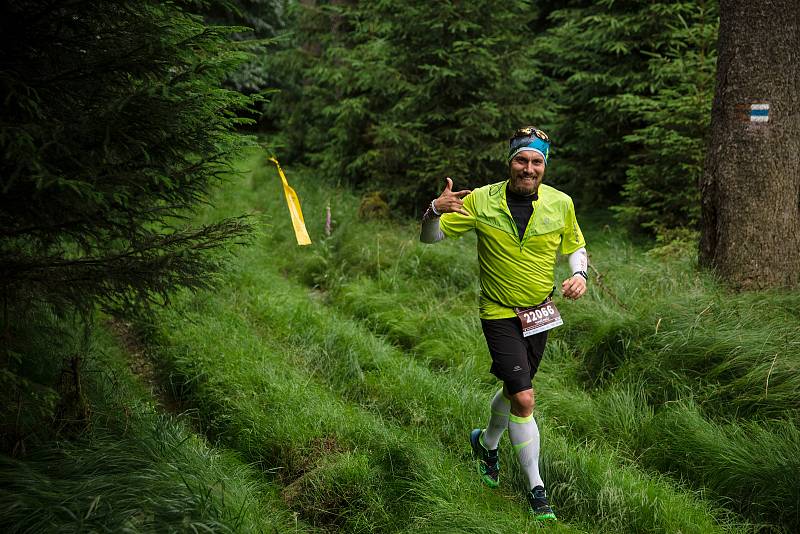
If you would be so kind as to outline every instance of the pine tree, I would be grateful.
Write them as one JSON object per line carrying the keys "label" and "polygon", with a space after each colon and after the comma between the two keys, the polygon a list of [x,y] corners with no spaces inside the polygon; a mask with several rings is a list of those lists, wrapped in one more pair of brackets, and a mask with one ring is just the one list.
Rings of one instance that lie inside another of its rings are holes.
{"label": "pine tree", "polygon": [[304,100],[313,104],[294,116],[287,127],[304,131],[301,148],[294,147],[331,178],[382,192],[396,205],[414,212],[437,193],[446,175],[464,186],[475,186],[505,178],[504,141],[517,126],[548,121],[551,108],[538,92],[535,61],[523,52],[530,37],[522,30],[536,13],[526,1],[502,2],[494,1],[425,3],[404,1],[348,2],[307,8],[301,16],[315,32],[303,35],[314,44],[299,48],[306,62],[301,87]]}
{"label": "pine tree", "polygon": [[[226,244],[245,239],[252,228],[245,218],[233,218],[198,227],[185,224],[184,217],[207,199],[209,191],[225,170],[225,162],[246,143],[234,130],[245,121],[237,116],[255,100],[220,86],[226,74],[247,57],[229,40],[229,29],[209,26],[172,4],[150,1],[104,1],[58,2],[27,0],[0,5],[0,99],[4,103],[0,123],[0,296],[3,308],[0,364],[21,371],[26,367],[14,352],[27,341],[19,337],[31,325],[23,324],[37,310],[65,317],[78,315],[89,325],[95,306],[122,311],[162,302],[177,288],[206,288],[223,258],[212,251]],[[73,355],[71,365],[77,380],[80,355]]]}
{"label": "pine tree", "polygon": [[616,204],[619,218],[633,227],[643,227],[657,233],[677,227],[697,225],[699,217],[699,196],[697,186],[705,150],[716,57],[715,43],[718,24],[717,2],[670,2],[594,0],[571,2],[570,7],[552,11],[534,49],[545,59],[545,72],[550,79],[551,98],[563,106],[553,133],[564,148],[559,157],[561,174],[571,182],[566,189],[596,203]]}
{"label": "pine tree", "polygon": [[221,172],[223,163],[243,142],[233,130],[240,122],[235,111],[246,108],[253,100],[219,86],[220,79],[245,57],[228,43],[227,29],[204,26],[198,19],[160,2],[77,2],[60,6],[43,0],[6,4],[1,23],[4,114],[0,120],[2,203],[0,213],[0,277],[5,281],[4,298],[11,303],[22,303],[35,296],[45,301],[81,307],[97,301],[106,304],[131,303],[165,295],[176,286],[200,287],[207,284],[206,271],[217,263],[205,251],[246,233],[249,226],[238,218],[199,228],[175,226],[175,220],[203,200]]}
{"label": "pine tree", "polygon": [[228,75],[228,81],[239,91],[250,94],[272,89],[280,84],[280,73],[275,73],[270,67],[270,50],[274,44],[274,38],[286,29],[289,0],[217,0],[203,8],[201,13],[209,23],[242,28],[241,32],[233,33],[233,38],[239,41],[245,41],[251,53],[251,57]]}

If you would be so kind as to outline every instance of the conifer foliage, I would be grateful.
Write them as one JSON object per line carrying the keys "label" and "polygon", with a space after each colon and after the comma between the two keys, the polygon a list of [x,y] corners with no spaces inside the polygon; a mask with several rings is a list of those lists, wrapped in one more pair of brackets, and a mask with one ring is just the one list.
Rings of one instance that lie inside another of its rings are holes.
{"label": "conifer foliage", "polygon": [[339,2],[334,5],[306,6],[298,16],[302,31],[294,65],[301,65],[298,81],[300,109],[290,100],[275,100],[286,110],[293,110],[286,120],[293,154],[301,153],[333,179],[379,191],[409,212],[419,208],[440,190],[445,176],[451,176],[458,186],[474,186],[505,178],[503,139],[520,124],[542,122],[549,108],[531,88],[537,81],[536,60],[524,52],[530,37],[526,29],[536,10],[524,1],[423,2],[401,1]]}
{"label": "conifer foliage", "polygon": [[478,2],[346,1],[326,2],[306,0],[296,17],[296,48],[282,55],[280,69],[291,75],[275,105],[283,119],[289,157],[301,156],[331,178],[383,193],[409,213],[417,210],[439,192],[437,180],[450,175],[458,186],[472,187],[505,177],[503,142],[516,126],[536,124],[552,134],[554,158],[546,180],[576,197],[577,205],[614,206],[621,221],[651,233],[668,235],[675,227],[695,227],[699,217],[698,183],[704,155],[714,83],[718,10],[716,0],[693,2],[588,0],[525,2]]}
{"label": "conifer foliage", "polygon": [[275,75],[269,67],[270,52],[269,47],[276,35],[285,29],[287,5],[290,0],[218,0],[207,5],[202,4],[202,13],[207,21],[214,24],[243,27],[243,32],[234,34],[233,38],[239,41],[246,41],[252,53],[250,58],[228,75],[228,82],[238,90],[248,94],[268,90],[276,85]]}
{"label": "conifer foliage", "polygon": [[563,106],[553,132],[563,149],[560,155],[562,176],[575,192],[582,191],[585,198],[614,205],[620,218],[633,227],[643,227],[658,234],[682,226],[695,227],[699,219],[699,194],[697,186],[702,170],[714,85],[718,9],[716,1],[676,2],[594,0],[574,2],[570,7],[550,11],[543,33],[535,44],[545,62],[544,71],[554,92],[551,98]]}
{"label": "conifer foliage", "polygon": [[246,57],[228,39],[229,29],[208,26],[172,4],[150,1],[108,1],[56,2],[32,0],[4,4],[0,16],[0,90],[4,107],[0,123],[0,177],[3,197],[0,207],[0,276],[6,309],[21,309],[33,302],[44,302],[68,309],[87,309],[98,302],[107,306],[126,306],[164,298],[175,287],[201,287],[208,284],[208,272],[218,267],[219,259],[208,251],[247,234],[251,228],[247,220],[235,218],[200,227],[182,226],[179,217],[204,200],[228,156],[244,142],[232,130],[243,121],[236,114],[252,105],[253,99],[219,86],[226,73]]}

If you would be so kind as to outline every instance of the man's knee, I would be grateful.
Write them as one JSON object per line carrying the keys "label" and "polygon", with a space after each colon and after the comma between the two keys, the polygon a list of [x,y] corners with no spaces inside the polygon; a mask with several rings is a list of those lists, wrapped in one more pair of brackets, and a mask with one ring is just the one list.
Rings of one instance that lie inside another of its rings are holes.
{"label": "man's knee", "polygon": [[535,402],[535,397],[532,389],[528,389],[516,393],[510,396],[511,404],[511,413],[518,417],[526,417],[532,414]]}

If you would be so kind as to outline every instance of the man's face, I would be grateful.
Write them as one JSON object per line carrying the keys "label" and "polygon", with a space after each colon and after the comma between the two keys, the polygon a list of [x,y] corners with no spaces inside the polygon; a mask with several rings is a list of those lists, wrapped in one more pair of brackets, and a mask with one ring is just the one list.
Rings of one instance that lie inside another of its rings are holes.
{"label": "man's face", "polygon": [[526,150],[515,155],[512,159],[510,165],[510,174],[509,189],[513,192],[522,195],[531,195],[537,192],[538,188],[542,181],[545,171],[545,164],[543,156],[537,152]]}

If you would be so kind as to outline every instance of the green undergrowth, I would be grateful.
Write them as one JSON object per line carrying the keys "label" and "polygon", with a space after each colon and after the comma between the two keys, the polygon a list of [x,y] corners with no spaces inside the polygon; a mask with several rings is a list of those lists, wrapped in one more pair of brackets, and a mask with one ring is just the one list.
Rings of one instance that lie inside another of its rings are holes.
{"label": "green undergrowth", "polygon": [[[681,488],[689,489],[762,527],[791,531],[800,524],[800,491],[791,479],[800,457],[797,434],[800,334],[796,326],[800,311],[800,296],[796,292],[730,293],[708,274],[697,271],[693,250],[680,243],[654,248],[636,244],[598,217],[581,217],[593,266],[589,295],[577,303],[557,300],[568,323],[554,332],[537,384],[540,412],[575,440],[613,451],[633,465],[665,475]],[[253,189],[227,192],[222,204],[230,207],[249,202],[262,206],[271,223],[262,245],[265,262],[272,262],[277,272],[309,288],[314,301],[353,320],[435,375],[480,386],[479,398],[494,387],[488,368],[488,356],[476,317],[477,275],[473,236],[430,246],[417,243],[417,224],[357,219],[357,200],[340,191],[319,187],[311,173],[298,172],[295,181],[315,243],[307,248],[295,247],[281,193],[269,184],[269,168],[255,167]],[[322,214],[330,203],[337,224],[331,237],[322,236]],[[557,280],[567,277],[564,261],[558,267]],[[456,427],[440,431],[442,436],[457,435]],[[449,406],[446,394],[438,406]],[[334,348],[330,354],[348,353]]]}
{"label": "green undergrowth", "polygon": [[[489,400],[497,388],[477,316],[477,267],[474,235],[429,246],[418,243],[416,222],[358,218],[358,197],[316,180],[312,169],[289,170],[288,177],[301,199],[313,245],[297,247],[275,168],[255,153],[240,161],[245,180],[233,180],[199,216],[200,222],[249,211],[261,224],[253,246],[240,250],[213,292],[176,294],[171,306],[135,323],[142,347],[119,345],[105,319],[97,318],[92,336],[83,336],[59,316],[17,317],[13,339],[33,340],[10,350],[12,364],[25,372],[0,374],[3,405],[4,449],[16,443],[14,456],[0,456],[0,527],[5,531],[432,532],[727,532],[794,532],[800,527],[800,425],[800,332],[800,296],[795,292],[732,294],[696,267],[692,251],[680,242],[662,246],[632,241],[598,214],[579,216],[587,238],[592,268],[589,294],[576,303],[555,298],[566,324],[552,332],[537,380],[537,419],[542,435],[542,473],[560,522],[543,528],[528,517],[524,500],[525,481],[506,437],[501,443],[502,487],[493,491],[480,485],[467,444],[468,430],[485,424]],[[64,375],[44,362],[81,354],[91,425],[74,438],[80,413],[64,413],[55,390],[42,384],[64,383]],[[171,415],[147,384],[159,376],[186,413]],[[333,212],[333,234],[323,235],[325,208]],[[130,369],[151,366],[157,369],[136,377]],[[557,269],[557,282],[568,275],[563,261]],[[60,347],[46,341],[54,336],[65,340]],[[54,412],[67,422],[53,426]]]}
{"label": "green undergrowth", "polygon": [[[161,314],[157,337],[167,342],[156,350],[173,370],[177,391],[194,404],[207,431],[275,475],[285,487],[285,497],[314,523],[330,524],[343,531],[399,531],[395,525],[425,517],[414,529],[432,528],[428,519],[439,515],[429,502],[444,502],[430,480],[444,480],[461,489],[448,497],[457,509],[472,509],[488,497],[474,478],[466,460],[468,423],[479,425],[484,416],[484,405],[494,387],[481,383],[475,375],[484,373],[468,367],[443,373],[409,358],[401,350],[373,335],[369,330],[309,296],[306,288],[255,265],[263,265],[263,251],[243,253],[246,263],[232,275],[234,285],[213,296],[185,297],[172,312]],[[580,449],[557,434],[544,433],[552,450],[542,461],[553,480],[570,480],[552,487],[553,499],[564,498],[559,509],[564,519],[603,521],[602,531],[632,528],[668,532],[676,530],[707,532],[718,530],[708,510],[690,497],[677,493],[663,480],[649,476],[598,451]],[[463,529],[477,531],[489,521],[498,528],[521,528],[518,523],[506,523],[493,516],[519,520],[520,503],[513,493],[502,495],[513,503],[492,500],[486,515],[471,525],[462,517]],[[294,500],[299,487],[312,484],[315,490],[307,502]],[[523,487],[521,477],[511,469],[511,489]],[[509,449],[503,460],[513,466]],[[259,293],[257,289],[269,287],[269,295]],[[607,495],[598,502],[597,491]],[[420,496],[415,501],[403,495]]]}
{"label": "green undergrowth", "polygon": [[[0,527],[4,532],[312,532],[316,530],[298,520],[283,503],[275,487],[267,483],[261,474],[231,452],[211,446],[187,424],[187,419],[164,412],[146,384],[129,370],[130,357],[110,333],[104,323],[99,322],[84,349],[84,390],[90,393],[91,425],[78,436],[44,431],[53,425],[49,415],[40,419],[38,433],[26,435],[24,452],[18,448],[16,457],[0,455]],[[43,382],[44,370],[36,371],[37,352],[21,353],[31,364],[30,383]],[[62,350],[74,349],[67,334]]]}
{"label": "green undergrowth", "polygon": [[[271,330],[254,328],[241,313],[246,299],[239,293],[232,302],[224,302],[225,296],[193,300],[160,317],[159,338],[165,342],[157,351],[172,371],[176,390],[195,405],[203,428],[227,446],[239,451],[282,485],[284,499],[309,521],[340,531],[400,531],[432,528],[427,519],[439,517],[439,510],[430,508],[428,501],[439,503],[442,513],[452,515],[453,509],[482,510],[488,514],[488,504],[505,511],[488,531],[506,531],[526,522],[520,507],[482,493],[465,472],[458,477],[457,460],[449,456],[445,444],[423,433],[405,432],[373,412],[337,394],[314,376],[324,371],[324,362],[315,368],[301,359],[310,348],[283,341]],[[487,516],[463,515],[460,521],[466,531],[478,530],[489,521]],[[285,309],[289,318],[298,318]]]}
{"label": "green undergrowth", "polygon": [[[176,394],[196,408],[201,429],[270,475],[290,508],[311,524],[344,532],[423,530],[433,532],[517,531],[534,528],[524,515],[523,478],[507,445],[502,449],[505,488],[493,493],[481,488],[470,466],[466,437],[470,428],[484,424],[487,402],[498,386],[488,371],[488,355],[476,315],[477,282],[474,237],[427,246],[418,243],[416,224],[357,217],[358,198],[315,181],[313,171],[288,172],[289,181],[299,194],[313,245],[297,248],[275,170],[254,158],[242,164],[250,175],[246,185],[223,189],[209,218],[250,208],[264,228],[254,247],[241,252],[223,284],[213,294],[183,295],[171,310],[161,313],[148,341],[157,359],[171,373]],[[585,335],[569,324],[555,333],[535,386],[539,393],[538,419],[543,436],[542,467],[563,530],[676,532],[747,531],[755,529],[733,512],[760,518],[764,512],[733,506],[723,487],[711,489],[701,473],[716,468],[710,462],[694,471],[644,458],[637,446],[624,446],[624,434],[638,432],[641,418],[683,397],[676,395],[661,403],[642,382],[622,382],[620,369],[632,358],[625,356],[599,380],[590,380]],[[609,241],[592,249],[592,262],[604,271],[605,293],[597,284],[583,302],[559,304],[570,322],[586,307],[606,318],[606,323],[622,323],[652,296],[627,295],[611,273],[616,265],[602,263],[606,255],[627,269],[641,270],[640,279],[662,260],[646,256],[612,230],[602,228],[587,236]],[[627,384],[642,404],[625,421],[607,417],[606,436],[563,416],[559,403],[578,399],[586,422],[603,412],[603,394]],[[323,235],[324,212],[330,204],[335,227],[330,238]],[[689,277],[689,262],[678,259],[668,263],[676,272]],[[686,404],[703,421],[709,421],[697,404]],[[685,391],[702,391],[702,381],[689,382]],[[658,289],[669,297],[671,288]],[[618,273],[628,281],[632,273]]]}
{"label": "green undergrowth", "polygon": [[[477,316],[477,267],[474,235],[429,246],[418,243],[416,222],[358,218],[358,197],[317,180],[312,169],[289,169],[287,175],[300,198],[313,245],[297,247],[276,170],[259,154],[240,161],[244,177],[223,188],[198,223],[249,211],[261,224],[253,246],[240,250],[213,292],[176,294],[169,307],[135,323],[142,347],[119,346],[100,319],[90,341],[73,334],[70,346],[31,345],[25,385],[27,397],[13,396],[23,378],[3,375],[4,400],[41,406],[15,427],[26,431],[24,455],[0,461],[0,506],[3,531],[440,532],[763,532],[794,532],[800,523],[798,400],[800,297],[795,293],[730,294],[709,275],[697,272],[691,251],[679,242],[648,251],[652,244],[635,243],[596,214],[580,216],[593,263],[589,294],[576,303],[555,297],[567,324],[553,331],[536,381],[538,422],[542,435],[542,473],[560,522],[543,528],[528,517],[524,500],[525,481],[506,437],[501,443],[502,487],[490,491],[477,480],[467,440],[469,429],[485,424],[489,400],[497,388]],[[58,382],[58,371],[38,363],[54,352],[87,354],[84,386],[91,393],[92,427],[80,438],[37,431],[37,421],[57,409],[54,391],[36,384]],[[171,416],[144,383],[159,376],[186,413]],[[130,373],[130,360],[157,368],[145,380]],[[51,317],[47,333],[66,334],[70,329]],[[333,234],[323,234],[326,206],[333,214]],[[12,410],[4,411],[2,425],[14,424]],[[568,275],[563,261],[556,272],[559,281]],[[23,362],[29,355],[20,350],[13,358]]]}
{"label": "green undergrowth", "polygon": [[[582,218],[592,265],[590,293],[579,302],[558,301],[568,323],[554,332],[537,386],[541,411],[566,427],[575,438],[614,447],[646,469],[659,471],[757,523],[792,531],[800,525],[800,487],[791,481],[800,453],[796,437],[800,391],[800,332],[796,327],[800,312],[800,295],[796,292],[730,293],[708,274],[697,271],[693,250],[680,242],[648,250],[596,217]],[[361,322],[408,355],[437,371],[484,370],[489,365],[475,314],[477,285],[474,236],[429,246],[417,243],[417,225],[357,220],[352,201],[340,197],[335,205],[342,223],[330,238],[321,238],[311,249],[287,253],[284,257],[307,258],[282,271],[317,290],[324,303]],[[319,202],[320,189],[309,189],[303,198],[308,206]],[[557,281],[568,276],[563,261],[558,268]],[[488,373],[470,373],[476,380],[485,381]],[[284,209],[276,199],[276,215]]]}

